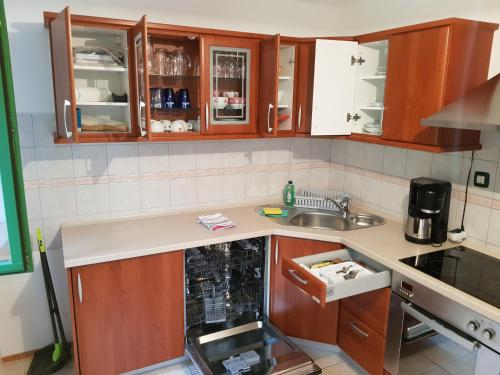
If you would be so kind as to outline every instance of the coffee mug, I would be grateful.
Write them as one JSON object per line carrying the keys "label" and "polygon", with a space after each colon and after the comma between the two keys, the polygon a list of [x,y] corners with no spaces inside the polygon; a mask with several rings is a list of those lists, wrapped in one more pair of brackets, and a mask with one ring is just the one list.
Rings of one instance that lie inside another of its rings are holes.
{"label": "coffee mug", "polygon": [[185,132],[188,130],[188,126],[186,122],[183,120],[177,120],[173,121],[170,127],[170,131],[173,132]]}
{"label": "coffee mug", "polygon": [[155,120],[151,120],[151,131],[154,133],[161,133],[165,131],[164,126],[160,121]]}
{"label": "coffee mug", "polygon": [[166,132],[170,131],[171,125],[171,121],[169,120],[162,120],[160,121],[163,127]]}

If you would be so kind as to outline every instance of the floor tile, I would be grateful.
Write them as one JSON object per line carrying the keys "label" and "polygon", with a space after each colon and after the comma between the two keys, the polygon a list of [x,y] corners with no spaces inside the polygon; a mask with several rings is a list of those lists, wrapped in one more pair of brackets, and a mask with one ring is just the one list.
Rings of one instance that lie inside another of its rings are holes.
{"label": "floor tile", "polygon": [[422,375],[449,375],[451,374],[444,369],[440,367],[437,367],[429,371],[423,373]]}
{"label": "floor tile", "polygon": [[25,373],[25,359],[21,359],[19,360],[4,362],[0,362],[0,375],[24,375]]}
{"label": "floor tile", "polygon": [[346,362],[341,362],[335,365],[325,368],[322,373],[324,375],[366,375],[367,373],[349,360],[344,361]]}
{"label": "floor tile", "polygon": [[459,345],[446,338],[441,335],[437,335],[425,340],[428,346],[428,347],[421,352],[425,356],[438,365],[442,365],[462,356],[468,353],[468,351]]}
{"label": "floor tile", "polygon": [[330,351],[322,350],[310,347],[304,346],[301,349],[313,359],[316,364],[321,368],[324,369],[328,367],[339,363],[344,361],[346,357],[343,357],[341,353],[338,353]]}
{"label": "floor tile", "polygon": [[472,374],[476,362],[475,358],[477,353],[471,353],[450,362],[442,366],[447,372],[453,375],[463,375]]}
{"label": "floor tile", "polygon": [[143,374],[146,375],[191,375],[191,372],[186,362],[184,361],[179,363],[174,364],[161,368],[145,373]]}

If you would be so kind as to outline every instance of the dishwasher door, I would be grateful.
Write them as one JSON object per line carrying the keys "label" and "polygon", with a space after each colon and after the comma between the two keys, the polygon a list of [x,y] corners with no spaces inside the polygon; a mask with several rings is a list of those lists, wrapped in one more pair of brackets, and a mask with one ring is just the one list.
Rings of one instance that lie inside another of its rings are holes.
{"label": "dishwasher door", "polygon": [[[186,349],[188,354],[201,373],[205,375],[240,374],[271,374],[306,375],[321,374],[321,369],[314,364],[313,360],[269,322],[265,320],[260,320],[200,336],[187,338]],[[237,358],[243,353],[251,353],[254,359],[247,368],[230,372],[222,363],[232,358]]]}

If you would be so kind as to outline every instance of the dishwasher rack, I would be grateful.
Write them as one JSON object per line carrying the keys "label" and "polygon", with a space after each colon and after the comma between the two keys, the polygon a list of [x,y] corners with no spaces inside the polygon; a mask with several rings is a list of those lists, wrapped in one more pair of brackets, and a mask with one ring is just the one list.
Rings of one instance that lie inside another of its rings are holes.
{"label": "dishwasher rack", "polygon": [[265,239],[260,237],[253,239],[222,243],[214,245],[187,249],[185,253],[185,280],[186,326],[188,330],[193,327],[201,328],[208,325],[233,321],[254,320],[262,316],[263,310],[264,278],[264,267],[265,259],[264,255]]}

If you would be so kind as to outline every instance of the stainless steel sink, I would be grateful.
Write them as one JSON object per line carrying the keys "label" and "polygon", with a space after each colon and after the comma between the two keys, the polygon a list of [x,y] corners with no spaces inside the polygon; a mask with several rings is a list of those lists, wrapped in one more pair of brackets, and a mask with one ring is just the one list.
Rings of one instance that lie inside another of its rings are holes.
{"label": "stainless steel sink", "polygon": [[283,209],[287,209],[290,215],[286,218],[272,218],[270,219],[280,224],[286,225],[322,229],[340,231],[345,231],[364,228],[381,225],[385,223],[385,220],[381,217],[374,215],[363,213],[350,213],[348,217],[344,218],[341,213],[336,211],[315,209],[298,208],[280,207]]}

